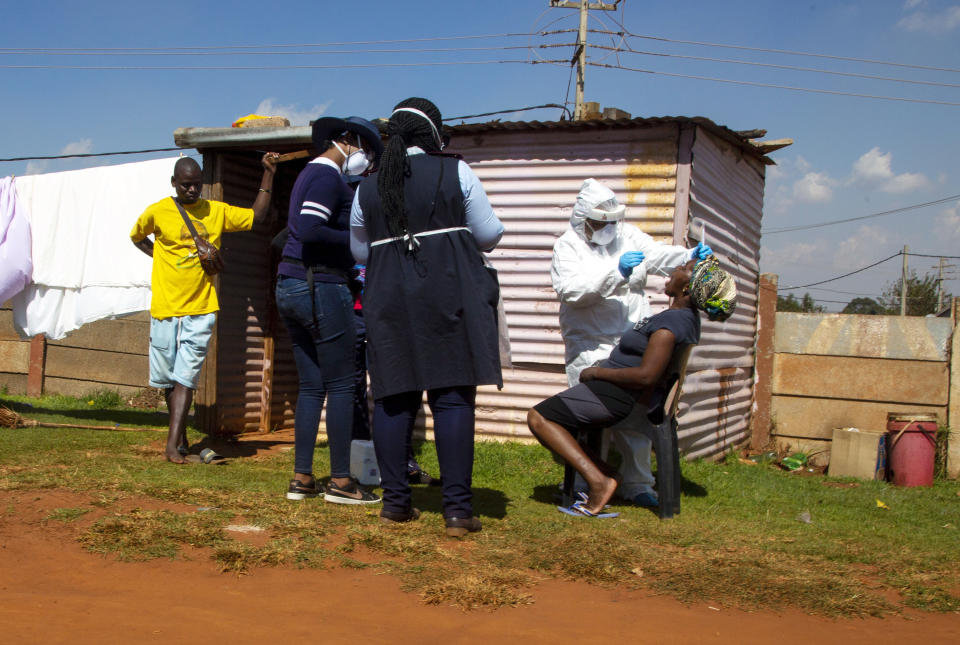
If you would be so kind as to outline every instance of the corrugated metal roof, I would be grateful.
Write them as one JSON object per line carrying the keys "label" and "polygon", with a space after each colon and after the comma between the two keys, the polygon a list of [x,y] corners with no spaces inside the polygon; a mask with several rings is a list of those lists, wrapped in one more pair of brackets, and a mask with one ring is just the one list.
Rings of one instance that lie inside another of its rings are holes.
{"label": "corrugated metal roof", "polygon": [[[719,125],[705,117],[664,116],[660,117],[642,117],[626,119],[596,119],[577,121],[491,121],[479,123],[468,123],[446,126],[452,136],[502,131],[573,130],[624,129],[640,128],[670,124],[693,123],[709,131],[716,136],[760,159],[767,165],[774,165],[773,161],[765,156],[764,146],[727,127]],[[178,128],[174,133],[174,142],[178,147],[204,149],[260,146],[273,148],[298,147],[311,144],[311,126],[295,126],[290,127],[236,128]]]}
{"label": "corrugated metal roof", "polygon": [[609,129],[646,127],[669,124],[693,123],[709,131],[716,136],[761,159],[769,166],[775,163],[765,156],[762,148],[737,132],[726,127],[717,124],[705,117],[692,117],[664,116],[662,117],[641,117],[626,119],[594,119],[578,121],[522,121],[510,122],[494,121],[455,125],[449,127],[453,135],[462,134],[476,134],[495,131],[504,131],[557,129],[572,130]]}

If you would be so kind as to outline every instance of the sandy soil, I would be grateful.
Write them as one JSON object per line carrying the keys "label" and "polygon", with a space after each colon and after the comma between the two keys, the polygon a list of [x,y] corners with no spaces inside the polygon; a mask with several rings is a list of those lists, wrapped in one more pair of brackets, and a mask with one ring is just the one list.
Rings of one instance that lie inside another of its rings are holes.
{"label": "sandy soil", "polygon": [[[416,595],[401,592],[396,579],[367,570],[337,569],[323,571],[265,567],[242,577],[220,573],[204,552],[188,553],[185,559],[126,564],[86,552],[74,539],[75,526],[43,521],[52,509],[86,506],[91,498],[62,490],[0,492],[0,643],[259,643],[308,639],[314,642],[377,642],[458,643],[497,638],[526,643],[597,642],[628,638],[628,642],[669,643],[900,643],[960,643],[960,615],[914,613],[886,619],[830,620],[797,613],[747,612],[712,607],[709,603],[688,605],[646,593],[600,590],[584,584],[548,580],[534,588],[535,604],[515,609],[464,612],[452,607],[424,606]],[[123,507],[190,509],[147,499],[122,501]],[[85,525],[97,514],[83,516]]]}

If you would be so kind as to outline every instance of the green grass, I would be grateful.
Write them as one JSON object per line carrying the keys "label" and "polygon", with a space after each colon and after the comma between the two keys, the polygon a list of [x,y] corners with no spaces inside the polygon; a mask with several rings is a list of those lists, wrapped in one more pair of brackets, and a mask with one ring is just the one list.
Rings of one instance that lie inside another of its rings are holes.
{"label": "green grass", "polygon": [[[376,509],[348,508],[317,501],[289,502],[282,497],[292,469],[293,452],[233,461],[226,467],[174,467],[159,460],[156,433],[98,432],[70,429],[25,428],[0,430],[0,490],[66,488],[89,495],[89,506],[108,513],[96,521],[83,516],[87,509],[55,509],[46,519],[73,525],[86,549],[127,560],[185,557],[199,549],[226,571],[241,572],[264,566],[368,568],[397,577],[403,587],[428,603],[451,604],[465,608],[511,606],[532,602],[538,581],[548,578],[578,580],[606,587],[651,590],[681,599],[749,609],[791,607],[826,616],[884,615],[908,607],[931,611],[960,611],[960,502],[958,482],[940,480],[930,489],[901,489],[882,482],[858,482],[850,488],[829,485],[853,481],[784,472],[771,465],[748,466],[731,457],[720,463],[684,463],[683,510],[674,520],[661,522],[650,511],[622,506],[618,520],[582,520],[557,513],[552,497],[563,470],[542,447],[517,443],[477,443],[474,475],[475,509],[484,521],[484,530],[460,542],[443,539],[440,489],[415,487],[415,504],[424,511],[420,521],[392,529],[380,528]],[[89,413],[108,423],[140,411],[120,408],[91,411],[79,399],[70,405],[17,398],[21,415],[41,407],[61,422],[90,423]],[[252,545],[223,529],[238,520],[264,528],[266,539]],[[183,505],[186,510],[125,510],[147,498]],[[419,461],[430,473],[439,473],[432,443],[417,446]],[[315,456],[318,474],[328,469],[326,446],[320,445]],[[154,425],[163,426],[166,418],[160,414]],[[797,519],[808,512],[810,524]]]}

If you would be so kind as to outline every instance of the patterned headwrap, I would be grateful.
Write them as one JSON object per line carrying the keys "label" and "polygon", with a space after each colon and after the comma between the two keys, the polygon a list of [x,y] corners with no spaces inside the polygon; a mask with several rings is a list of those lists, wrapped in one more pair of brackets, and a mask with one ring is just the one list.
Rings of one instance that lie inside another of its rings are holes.
{"label": "patterned headwrap", "polygon": [[692,272],[689,284],[689,292],[695,307],[705,312],[711,321],[723,321],[730,317],[735,310],[737,297],[737,289],[733,277],[719,266],[719,262],[713,254],[696,264]]}

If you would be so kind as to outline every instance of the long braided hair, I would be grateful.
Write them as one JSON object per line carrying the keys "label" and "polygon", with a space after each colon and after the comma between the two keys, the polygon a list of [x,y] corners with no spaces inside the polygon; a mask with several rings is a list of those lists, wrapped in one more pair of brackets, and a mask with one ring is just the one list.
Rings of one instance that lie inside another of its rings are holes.
{"label": "long braided hair", "polygon": [[[442,128],[442,117],[438,108],[430,101],[424,98],[412,97],[399,102],[395,107],[387,126],[388,140],[382,156],[377,182],[382,207],[386,215],[388,229],[393,237],[407,234],[407,216],[405,210],[404,188],[405,180],[411,173],[407,147],[418,146],[426,152],[439,152],[441,148],[437,134]],[[396,111],[401,108],[413,108],[429,116],[430,122],[414,112]]]}

